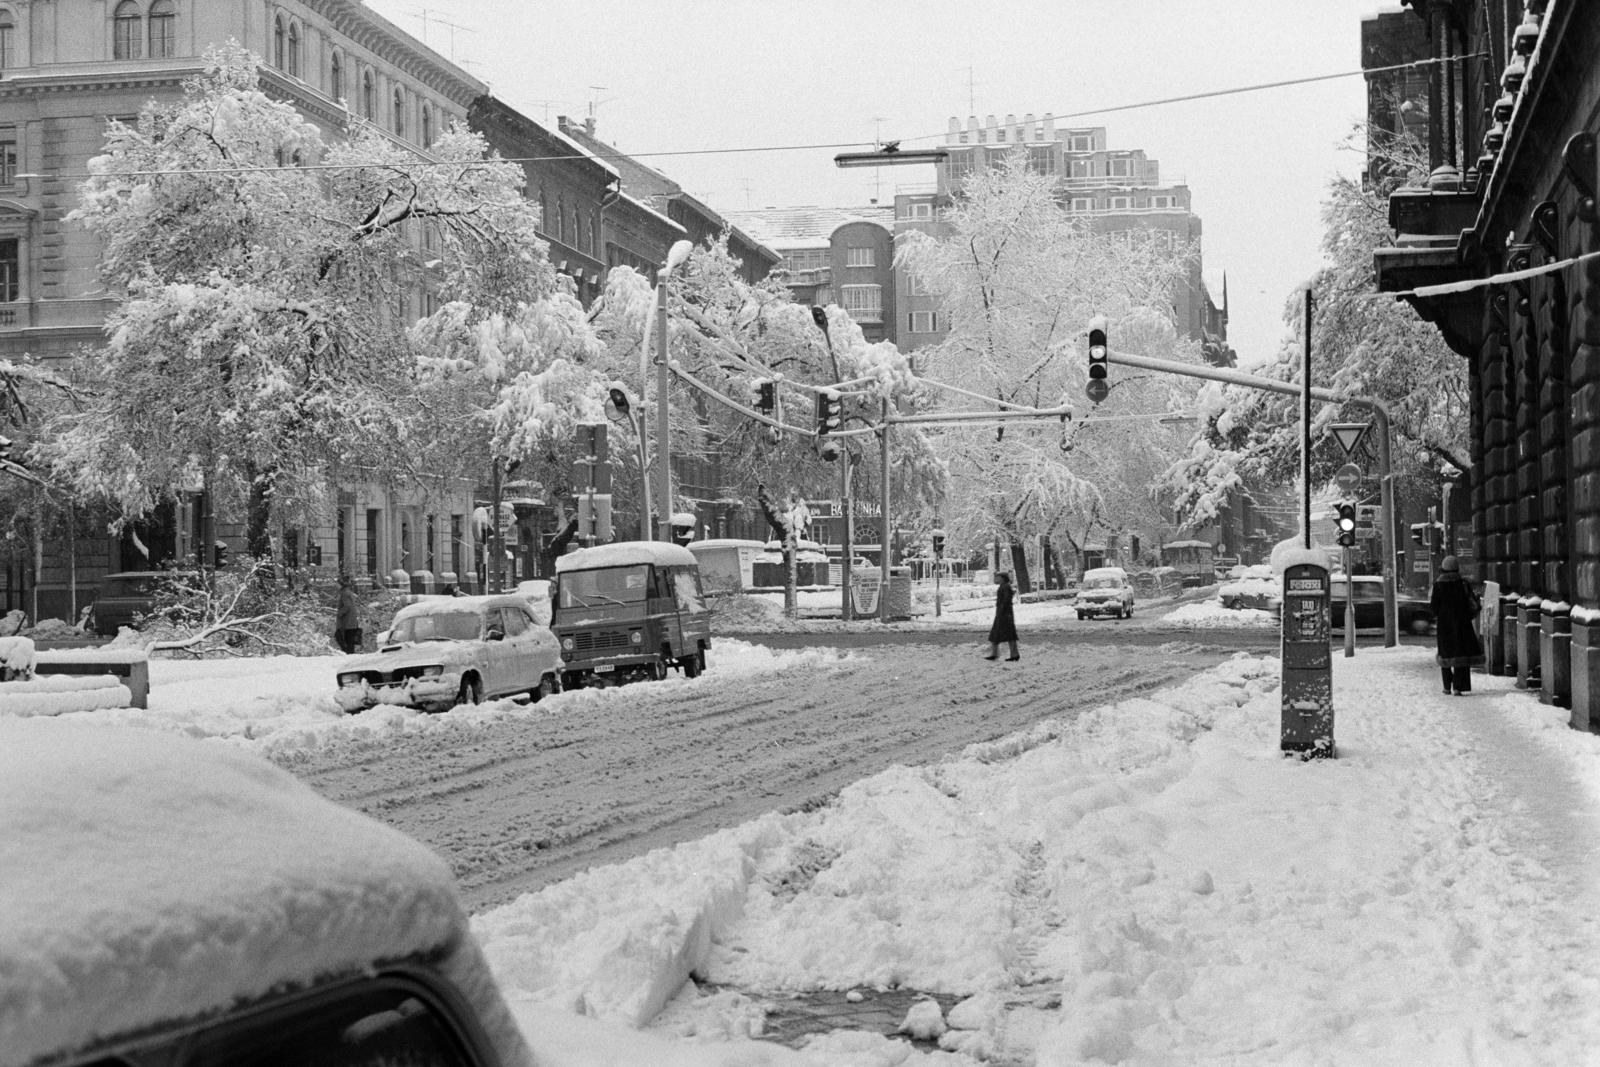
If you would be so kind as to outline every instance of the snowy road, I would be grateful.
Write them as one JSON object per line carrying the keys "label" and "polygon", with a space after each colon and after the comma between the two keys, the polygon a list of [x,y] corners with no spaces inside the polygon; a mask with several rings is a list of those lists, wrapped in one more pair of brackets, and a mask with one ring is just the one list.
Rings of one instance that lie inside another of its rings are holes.
{"label": "snowy road", "polygon": [[1224,659],[1230,651],[1188,639],[1147,648],[1030,646],[1022,664],[985,663],[970,644],[960,651],[929,643],[858,651],[729,686],[713,669],[701,678],[562,694],[521,715],[454,732],[444,744],[436,734],[359,737],[278,759],[324,795],[362,810],[430,844],[451,862],[471,910],[501,903],[597,864],[614,862],[745,822],[765,812],[799,809],[894,764],[919,765],[1053,717],[1062,717],[1170,683]]}

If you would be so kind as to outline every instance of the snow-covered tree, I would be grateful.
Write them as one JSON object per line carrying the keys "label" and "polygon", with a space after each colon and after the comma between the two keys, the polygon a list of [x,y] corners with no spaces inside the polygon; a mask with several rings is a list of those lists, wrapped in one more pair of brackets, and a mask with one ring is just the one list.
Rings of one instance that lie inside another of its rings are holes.
{"label": "snow-covered tree", "polygon": [[341,464],[404,472],[437,422],[416,402],[417,367],[405,342],[405,296],[425,278],[447,297],[459,295],[502,314],[552,291],[519,167],[486,159],[482,139],[460,130],[444,133],[422,158],[363,126],[342,143],[326,146],[317,128],[258,88],[256,58],[231,44],[208,53],[206,73],[187,84],[182,102],[146,106],[133,126],[112,122],[104,154],[92,160],[73,221],[87,226],[103,243],[102,277],[126,299],[107,321],[107,346],[91,356],[115,387],[99,393],[87,417],[61,426],[53,446],[54,469],[83,493],[111,501],[128,517],[146,514],[199,471],[222,508],[243,507],[251,555],[267,556],[273,512],[292,501],[316,504]]}
{"label": "snow-covered tree", "polygon": [[[1469,404],[1466,362],[1448,348],[1439,333],[1403,301],[1377,294],[1372,253],[1392,240],[1387,220],[1387,196],[1403,182],[1421,178],[1416,163],[1391,169],[1372,185],[1342,176],[1332,181],[1323,210],[1325,265],[1312,277],[1312,382],[1348,396],[1378,399],[1389,412],[1394,440],[1391,452],[1396,474],[1435,482],[1442,463],[1468,471]],[[1300,443],[1299,402],[1295,396],[1230,385],[1208,388],[1201,399],[1207,426],[1188,454],[1167,472],[1181,512],[1198,521],[1215,515],[1232,489],[1292,484],[1298,476]],[[1312,420],[1314,484],[1325,484],[1346,458],[1341,450],[1326,444],[1328,423],[1346,420],[1367,421],[1365,409],[1316,403]],[[1304,295],[1298,292],[1286,303],[1286,336],[1276,360],[1251,372],[1283,382],[1299,382],[1304,342]]]}
{"label": "snow-covered tree", "polygon": [[938,433],[938,448],[952,472],[945,523],[956,543],[1008,542],[1024,589],[1028,580],[1020,545],[1027,538],[1050,533],[1076,546],[1091,536],[1143,528],[1158,522],[1154,500],[1151,457],[1177,451],[1178,439],[1150,417],[1176,408],[1190,388],[1183,379],[1144,373],[1114,373],[1111,395],[1090,414],[1083,390],[1087,378],[1086,331],[1093,316],[1105,317],[1112,349],[1162,358],[1195,359],[1195,345],[1176,336],[1171,311],[1173,294],[1189,274],[1188,249],[1165,249],[1139,231],[1096,232],[1089,220],[1064,210],[1058,179],[1030,172],[1024,152],[969,177],[946,217],[948,236],[908,235],[896,256],[899,263],[938,297],[951,326],[946,340],[917,352],[923,375],[958,388],[947,406],[977,411],[973,396],[1039,409],[1071,404],[1074,418],[1065,425],[1054,419],[971,428],[955,425]]}
{"label": "snow-covered tree", "polygon": [[[820,329],[809,307],[796,304],[780,279],[746,282],[724,239],[697,248],[669,281],[669,345],[676,370],[670,401],[675,453],[720,457],[723,481],[753,503],[757,485],[766,484],[805,499],[837,495],[838,466],[821,458],[816,440],[805,433],[786,433],[775,439],[771,428],[723,405],[687,380],[747,407],[753,406],[753,386],[759,379],[777,380],[781,420],[786,426],[812,429],[816,389],[862,379],[845,392],[848,425],[876,420],[883,398],[898,404],[917,390],[907,358],[890,343],[867,344],[859,327],[838,307],[825,308],[827,331]],[[651,286],[628,267],[612,270],[604,297],[595,311],[595,327],[607,344],[606,368],[636,393],[648,388],[654,420],[654,367],[639,372],[640,354],[649,346],[653,358],[655,320]],[[906,500],[930,498],[943,473],[920,434],[898,430],[891,438],[902,479],[894,491]],[[677,501],[674,509],[691,510],[689,501]],[[877,479],[863,474],[864,490]]]}

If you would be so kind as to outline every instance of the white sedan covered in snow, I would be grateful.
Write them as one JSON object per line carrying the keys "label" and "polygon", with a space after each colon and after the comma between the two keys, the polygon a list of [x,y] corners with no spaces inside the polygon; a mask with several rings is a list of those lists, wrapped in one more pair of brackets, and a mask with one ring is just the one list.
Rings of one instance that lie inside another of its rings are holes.
{"label": "white sedan covered in snow", "polygon": [[345,712],[354,713],[383,703],[432,711],[525,693],[535,700],[558,691],[561,662],[557,641],[546,625],[540,625],[524,596],[508,594],[472,597],[433,597],[405,606],[396,615],[388,633],[380,637],[380,652],[349,660],[337,673],[336,701]]}
{"label": "white sedan covered in snow", "polygon": [[207,1064],[435,1064],[447,1067],[532,1067],[533,1060],[469,928],[448,868],[427,847],[363,815],[321,797],[285,770],[231,748],[147,730],[47,719],[0,719],[0,953],[0,1067],[196,1067]]}

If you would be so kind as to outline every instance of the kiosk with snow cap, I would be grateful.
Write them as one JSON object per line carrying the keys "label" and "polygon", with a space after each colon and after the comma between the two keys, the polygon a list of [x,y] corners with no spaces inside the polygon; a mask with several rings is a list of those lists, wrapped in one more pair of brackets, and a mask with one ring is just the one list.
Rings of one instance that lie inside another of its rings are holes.
{"label": "kiosk with snow cap", "polygon": [[1309,552],[1283,568],[1281,649],[1282,676],[1281,693],[1281,750],[1307,758],[1336,756],[1334,740],[1334,714],[1331,685],[1330,622],[1330,583],[1328,567],[1307,558]]}
{"label": "kiosk with snow cap", "polygon": [[206,1065],[320,1064],[367,1067],[404,1062],[460,1067],[533,1067],[533,1057],[474,940],[448,868],[428,847],[359,813],[323,798],[284,769],[227,747],[149,730],[47,719],[0,719],[0,1035],[0,1067],[202,1067]]}
{"label": "kiosk with snow cap", "polygon": [[710,611],[705,602],[696,555],[680,545],[656,541],[634,541],[583,549],[558,558],[551,593],[551,628],[560,643],[564,689],[636,679],[663,679],[669,667],[677,666],[687,678],[697,677],[705,667],[705,655],[711,643]]}

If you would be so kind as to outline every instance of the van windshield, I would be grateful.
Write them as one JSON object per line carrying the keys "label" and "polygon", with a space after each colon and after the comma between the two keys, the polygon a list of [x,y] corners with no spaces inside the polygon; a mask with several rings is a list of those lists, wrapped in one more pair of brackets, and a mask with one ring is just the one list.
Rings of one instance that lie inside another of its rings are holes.
{"label": "van windshield", "polygon": [[640,603],[647,599],[649,587],[649,566],[645,564],[566,572],[559,575],[557,607],[563,609],[604,605]]}

